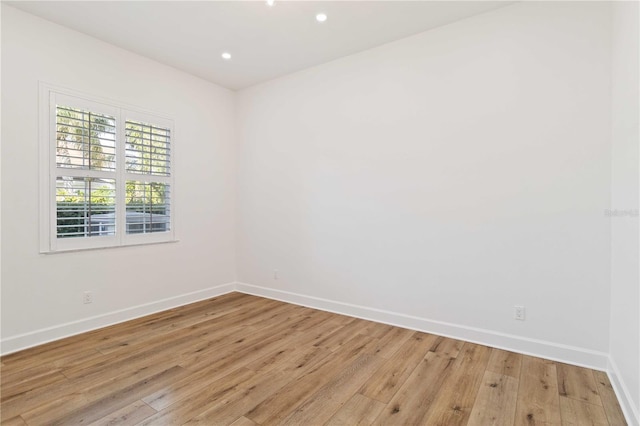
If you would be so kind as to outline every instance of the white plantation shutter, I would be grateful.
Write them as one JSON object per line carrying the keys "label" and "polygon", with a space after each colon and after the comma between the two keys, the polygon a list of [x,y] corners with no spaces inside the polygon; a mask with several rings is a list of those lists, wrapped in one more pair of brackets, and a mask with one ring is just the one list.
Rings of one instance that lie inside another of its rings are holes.
{"label": "white plantation shutter", "polygon": [[78,177],[59,176],[56,180],[56,217],[57,221],[56,230],[57,238],[65,238],[111,236],[115,235],[116,192],[114,179],[101,179]]}
{"label": "white plantation shutter", "polygon": [[[115,204],[116,200],[115,177],[116,134],[115,129],[115,117],[65,105],[55,105],[56,130],[56,182],[55,186],[56,202],[56,238],[98,237],[115,235]],[[113,172],[105,175],[95,172]],[[98,216],[103,216],[102,222],[98,222]]]}
{"label": "white plantation shutter", "polygon": [[43,137],[41,147],[41,156],[45,169],[41,182],[42,214],[42,252],[171,241],[174,240],[172,190],[173,177],[171,168],[173,122],[166,118],[125,108],[105,102],[99,102],[41,85],[41,108],[48,107],[48,113],[42,115]]}
{"label": "white plantation shutter", "polygon": [[56,166],[62,168],[71,168],[93,170],[115,171],[115,157],[116,153],[115,142],[116,136],[115,117],[60,105],[56,105]]}
{"label": "white plantation shutter", "polygon": [[148,174],[158,176],[170,176],[170,161],[171,155],[170,136],[170,129],[155,126],[150,124],[127,120],[126,123],[126,171],[130,173]]}
{"label": "white plantation shutter", "polygon": [[171,129],[152,119],[142,120],[128,117],[125,122],[125,140],[126,144],[125,155],[126,195],[126,234],[145,234],[171,231]]}
{"label": "white plantation shutter", "polygon": [[143,200],[143,202],[133,202],[128,198],[126,206],[126,226],[127,234],[132,234],[170,231],[171,227],[170,192],[170,185],[164,183],[158,182],[127,181],[127,197],[134,194],[136,200]]}

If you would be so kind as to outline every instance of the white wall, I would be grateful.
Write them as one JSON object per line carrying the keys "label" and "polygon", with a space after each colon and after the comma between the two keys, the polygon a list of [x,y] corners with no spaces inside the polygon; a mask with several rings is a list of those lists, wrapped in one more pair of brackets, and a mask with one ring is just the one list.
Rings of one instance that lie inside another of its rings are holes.
{"label": "white wall", "polygon": [[[2,284],[2,229],[1,225],[2,221],[2,192],[0,189],[0,330],[1,332],[2,316],[2,290],[1,292]],[[2,145],[0,142],[0,186],[1,188],[2,176]],[[1,142],[2,120],[2,112],[1,114],[2,106],[0,101],[0,140]],[[2,56],[0,53],[0,82],[2,75]],[[0,24],[2,17],[2,8],[0,5]],[[0,45],[1,47],[2,35],[2,31],[0,31]],[[2,353],[1,348],[1,334],[0,337],[0,353]]]}
{"label": "white wall", "polygon": [[[2,4],[2,247],[2,339],[4,352],[155,310],[205,297],[218,291],[210,288],[235,281],[234,224],[235,203],[234,93],[184,73],[24,13]],[[170,115],[176,120],[175,194],[178,243],[48,255],[38,254],[38,81],[43,81]],[[94,291],[94,304],[83,306],[81,293],[86,290]]]}
{"label": "white wall", "polygon": [[[445,333],[603,368],[609,343],[610,224],[604,213],[610,204],[610,70],[611,12],[609,3],[536,2],[516,4],[241,91],[238,96],[238,276],[242,290],[329,307],[402,324],[414,324]],[[526,305],[526,322],[513,320],[513,305]],[[273,269],[279,269],[279,280],[273,280]]]}
{"label": "white wall", "polygon": [[636,212],[640,208],[639,197],[640,185],[639,128],[640,124],[639,53],[640,48],[639,9],[637,2],[615,2],[613,8],[612,129],[612,208],[622,214],[611,218],[612,233],[611,318],[610,347],[611,369],[623,392],[619,394],[635,412],[636,423],[640,424],[640,282],[639,219]]}

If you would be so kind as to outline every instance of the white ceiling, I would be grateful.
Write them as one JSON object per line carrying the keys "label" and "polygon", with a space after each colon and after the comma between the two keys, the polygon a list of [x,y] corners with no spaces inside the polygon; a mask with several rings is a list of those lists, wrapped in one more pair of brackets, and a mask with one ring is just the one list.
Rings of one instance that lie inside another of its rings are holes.
{"label": "white ceiling", "polygon": [[[272,8],[263,1],[12,1],[6,3],[20,9],[177,68],[228,88],[236,90],[283,75],[332,60],[509,4],[503,1],[277,1]],[[316,22],[315,15],[320,12],[326,13],[329,19],[323,23]],[[226,50],[233,55],[230,61],[222,60],[220,54]]]}

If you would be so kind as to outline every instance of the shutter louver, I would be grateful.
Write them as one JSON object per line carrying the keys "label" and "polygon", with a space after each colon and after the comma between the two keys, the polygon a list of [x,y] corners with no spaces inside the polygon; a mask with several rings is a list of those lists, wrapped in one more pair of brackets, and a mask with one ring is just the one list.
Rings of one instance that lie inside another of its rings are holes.
{"label": "shutter louver", "polygon": [[165,232],[170,230],[170,185],[163,183],[151,182],[127,181],[126,186],[127,199],[126,204],[126,229],[128,234],[132,234],[158,232]]}
{"label": "shutter louver", "polygon": [[62,106],[57,106],[56,111],[56,167],[64,168],[103,171],[115,171],[115,158],[116,152],[115,141],[116,137],[115,130],[115,118],[107,115],[93,113],[89,111]]}
{"label": "shutter louver", "polygon": [[170,176],[170,130],[165,128],[157,127],[153,125],[127,120],[126,123],[126,171],[129,173],[145,174],[157,176]]}
{"label": "shutter louver", "polygon": [[56,194],[57,238],[106,236],[115,234],[115,217],[116,201],[115,180],[77,177],[57,177],[56,182]]}

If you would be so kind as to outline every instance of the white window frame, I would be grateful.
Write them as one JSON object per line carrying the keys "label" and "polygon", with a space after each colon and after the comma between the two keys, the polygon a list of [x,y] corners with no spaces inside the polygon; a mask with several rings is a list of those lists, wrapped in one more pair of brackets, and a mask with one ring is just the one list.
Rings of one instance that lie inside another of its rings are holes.
{"label": "white window frame", "polygon": [[[114,101],[47,84],[41,82],[39,87],[40,155],[40,253],[48,253],[172,242],[177,241],[175,229],[175,134],[174,121],[166,116]],[[116,185],[116,235],[72,238],[57,238],[56,181],[59,169],[56,164],[56,107],[60,104],[112,116],[116,118],[116,172],[73,169],[64,170],[67,176],[87,177],[100,175],[106,178],[114,178]],[[170,129],[170,176],[162,176],[127,172],[125,162],[125,124],[127,120],[134,120],[159,126]],[[169,222],[170,231],[133,234],[126,234],[126,180],[146,182],[161,182],[170,185]]]}

